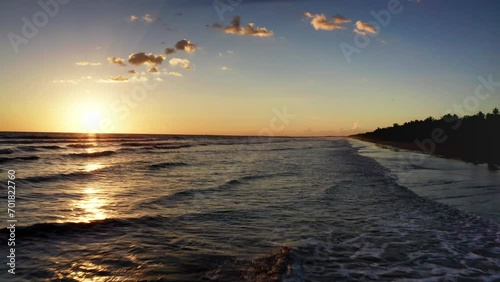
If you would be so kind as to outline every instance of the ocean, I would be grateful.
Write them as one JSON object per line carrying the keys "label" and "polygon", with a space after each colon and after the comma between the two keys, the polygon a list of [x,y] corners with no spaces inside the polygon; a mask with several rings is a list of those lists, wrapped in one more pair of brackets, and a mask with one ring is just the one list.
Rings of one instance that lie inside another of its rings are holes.
{"label": "ocean", "polygon": [[42,133],[0,133],[0,178],[3,188],[7,186],[9,171],[15,171],[15,275],[8,273],[9,237],[6,188],[1,201],[4,223],[0,240],[3,266],[0,281],[357,281],[361,280],[496,281],[500,280],[500,172],[488,170],[486,166],[428,156],[417,164],[408,161],[415,153],[387,148],[345,138],[309,138],[158,135],[97,135]]}

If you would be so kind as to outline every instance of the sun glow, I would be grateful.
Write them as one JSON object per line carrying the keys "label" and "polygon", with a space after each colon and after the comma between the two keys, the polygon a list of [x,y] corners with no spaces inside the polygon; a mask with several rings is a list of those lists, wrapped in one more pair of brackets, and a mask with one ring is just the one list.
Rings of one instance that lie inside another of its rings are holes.
{"label": "sun glow", "polygon": [[85,112],[84,112],[82,116],[81,117],[81,122],[86,132],[94,132],[98,131],[99,127],[102,117],[101,113],[95,110],[89,110]]}

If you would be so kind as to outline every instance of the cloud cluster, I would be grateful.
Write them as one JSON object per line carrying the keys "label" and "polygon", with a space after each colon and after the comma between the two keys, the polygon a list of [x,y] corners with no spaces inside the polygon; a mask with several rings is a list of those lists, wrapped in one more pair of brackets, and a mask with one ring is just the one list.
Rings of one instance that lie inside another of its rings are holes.
{"label": "cloud cluster", "polygon": [[162,55],[155,55],[151,53],[147,53],[141,52],[139,53],[134,53],[129,56],[128,61],[130,64],[135,65],[140,65],[144,64],[149,65],[157,65],[161,64],[164,60],[166,58]]}
{"label": "cloud cluster", "polygon": [[124,59],[117,57],[109,57],[107,58],[108,62],[109,62],[113,64],[117,64],[121,66],[126,66],[125,61]]}
{"label": "cloud cluster", "polygon": [[171,58],[173,59],[169,60],[169,64],[174,67],[179,66],[185,69],[190,69],[193,67],[188,59],[175,58]]}
{"label": "cloud cluster", "polygon": [[245,36],[270,37],[273,36],[273,32],[265,28],[261,27],[257,27],[252,23],[250,23],[245,26],[241,26],[240,16],[234,16],[232,20],[230,25],[224,28],[224,32],[228,34],[240,35]]}
{"label": "cloud cluster", "polygon": [[353,31],[358,34],[363,35],[372,34],[376,34],[377,32],[373,25],[368,24],[370,23],[366,23],[359,21],[356,22],[356,27]]}
{"label": "cloud cluster", "polygon": [[[175,44],[175,48],[178,50],[184,51],[190,53],[192,53],[196,51],[198,47],[198,46],[194,44],[188,40],[186,39],[184,39],[179,41]],[[169,49],[168,47],[167,49]]]}
{"label": "cloud cluster", "polygon": [[335,30],[342,29],[346,28],[342,25],[351,22],[351,20],[346,18],[339,15],[334,16],[331,20],[328,20],[326,16],[323,14],[314,14],[314,15],[309,12],[307,12],[304,14],[307,18],[311,19],[311,24],[315,30],[325,30],[330,31]]}
{"label": "cloud cluster", "polygon": [[[328,19],[324,14],[311,14],[309,11],[303,14],[309,19],[311,19],[311,24],[315,30],[325,30],[330,31],[334,30],[345,29],[344,25],[352,22],[351,20],[342,16],[338,15],[334,16],[332,19]],[[376,34],[377,32],[376,28],[372,25],[361,21],[356,21],[354,30],[352,31],[360,35]]]}
{"label": "cloud cluster", "polygon": [[79,66],[99,66],[102,64],[99,62],[94,62],[84,61],[81,61],[74,63]]}

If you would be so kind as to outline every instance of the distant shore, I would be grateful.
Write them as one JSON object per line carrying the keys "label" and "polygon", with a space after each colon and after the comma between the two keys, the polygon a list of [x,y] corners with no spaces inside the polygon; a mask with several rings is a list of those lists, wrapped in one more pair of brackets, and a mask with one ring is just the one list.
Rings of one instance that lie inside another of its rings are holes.
{"label": "distant shore", "polygon": [[[361,136],[357,135],[358,136],[349,136],[349,138],[362,141],[373,143],[379,145],[388,146],[396,148],[428,154],[425,152],[413,142],[392,141],[373,138]],[[472,159],[467,156],[461,154],[459,149],[452,146],[447,147],[443,146],[439,146],[431,155],[443,158],[453,159],[460,160],[476,164],[482,164],[487,163],[481,160],[477,159]],[[499,170],[499,164],[488,163],[488,167],[493,170]]]}
{"label": "distant shore", "polygon": [[371,132],[367,132],[350,136],[349,137],[378,144],[383,144],[405,149],[443,157],[457,159],[476,164],[488,164],[488,168],[492,170],[500,170],[500,136],[497,131],[500,127],[500,112],[498,108],[494,108],[491,113],[484,114],[482,111],[474,115],[466,115],[462,117],[455,115],[447,114],[437,119],[430,116],[424,120],[415,120],[407,122],[403,124],[394,123],[392,127],[378,128]]}

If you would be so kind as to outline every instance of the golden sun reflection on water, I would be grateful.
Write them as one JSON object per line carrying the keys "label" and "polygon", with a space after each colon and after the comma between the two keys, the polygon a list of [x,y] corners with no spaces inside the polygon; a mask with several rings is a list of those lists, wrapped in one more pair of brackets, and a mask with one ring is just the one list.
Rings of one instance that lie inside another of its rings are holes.
{"label": "golden sun reflection on water", "polygon": [[87,172],[91,172],[99,169],[105,167],[101,164],[97,163],[90,163],[85,165],[84,170]]}
{"label": "golden sun reflection on water", "polygon": [[96,277],[95,273],[104,272],[108,272],[108,269],[102,266],[95,264],[91,262],[85,262],[81,263],[72,263],[71,269],[64,271],[55,271],[59,273],[56,274],[58,279],[70,279],[78,281],[113,281],[112,277],[106,276],[100,276]]}
{"label": "golden sun reflection on water", "polygon": [[105,219],[107,216],[107,212],[105,208],[107,206],[108,202],[104,195],[97,190],[93,188],[88,188],[83,191],[85,195],[83,199],[76,202],[75,207],[79,212],[77,216],[77,222],[88,222],[92,221]]}

